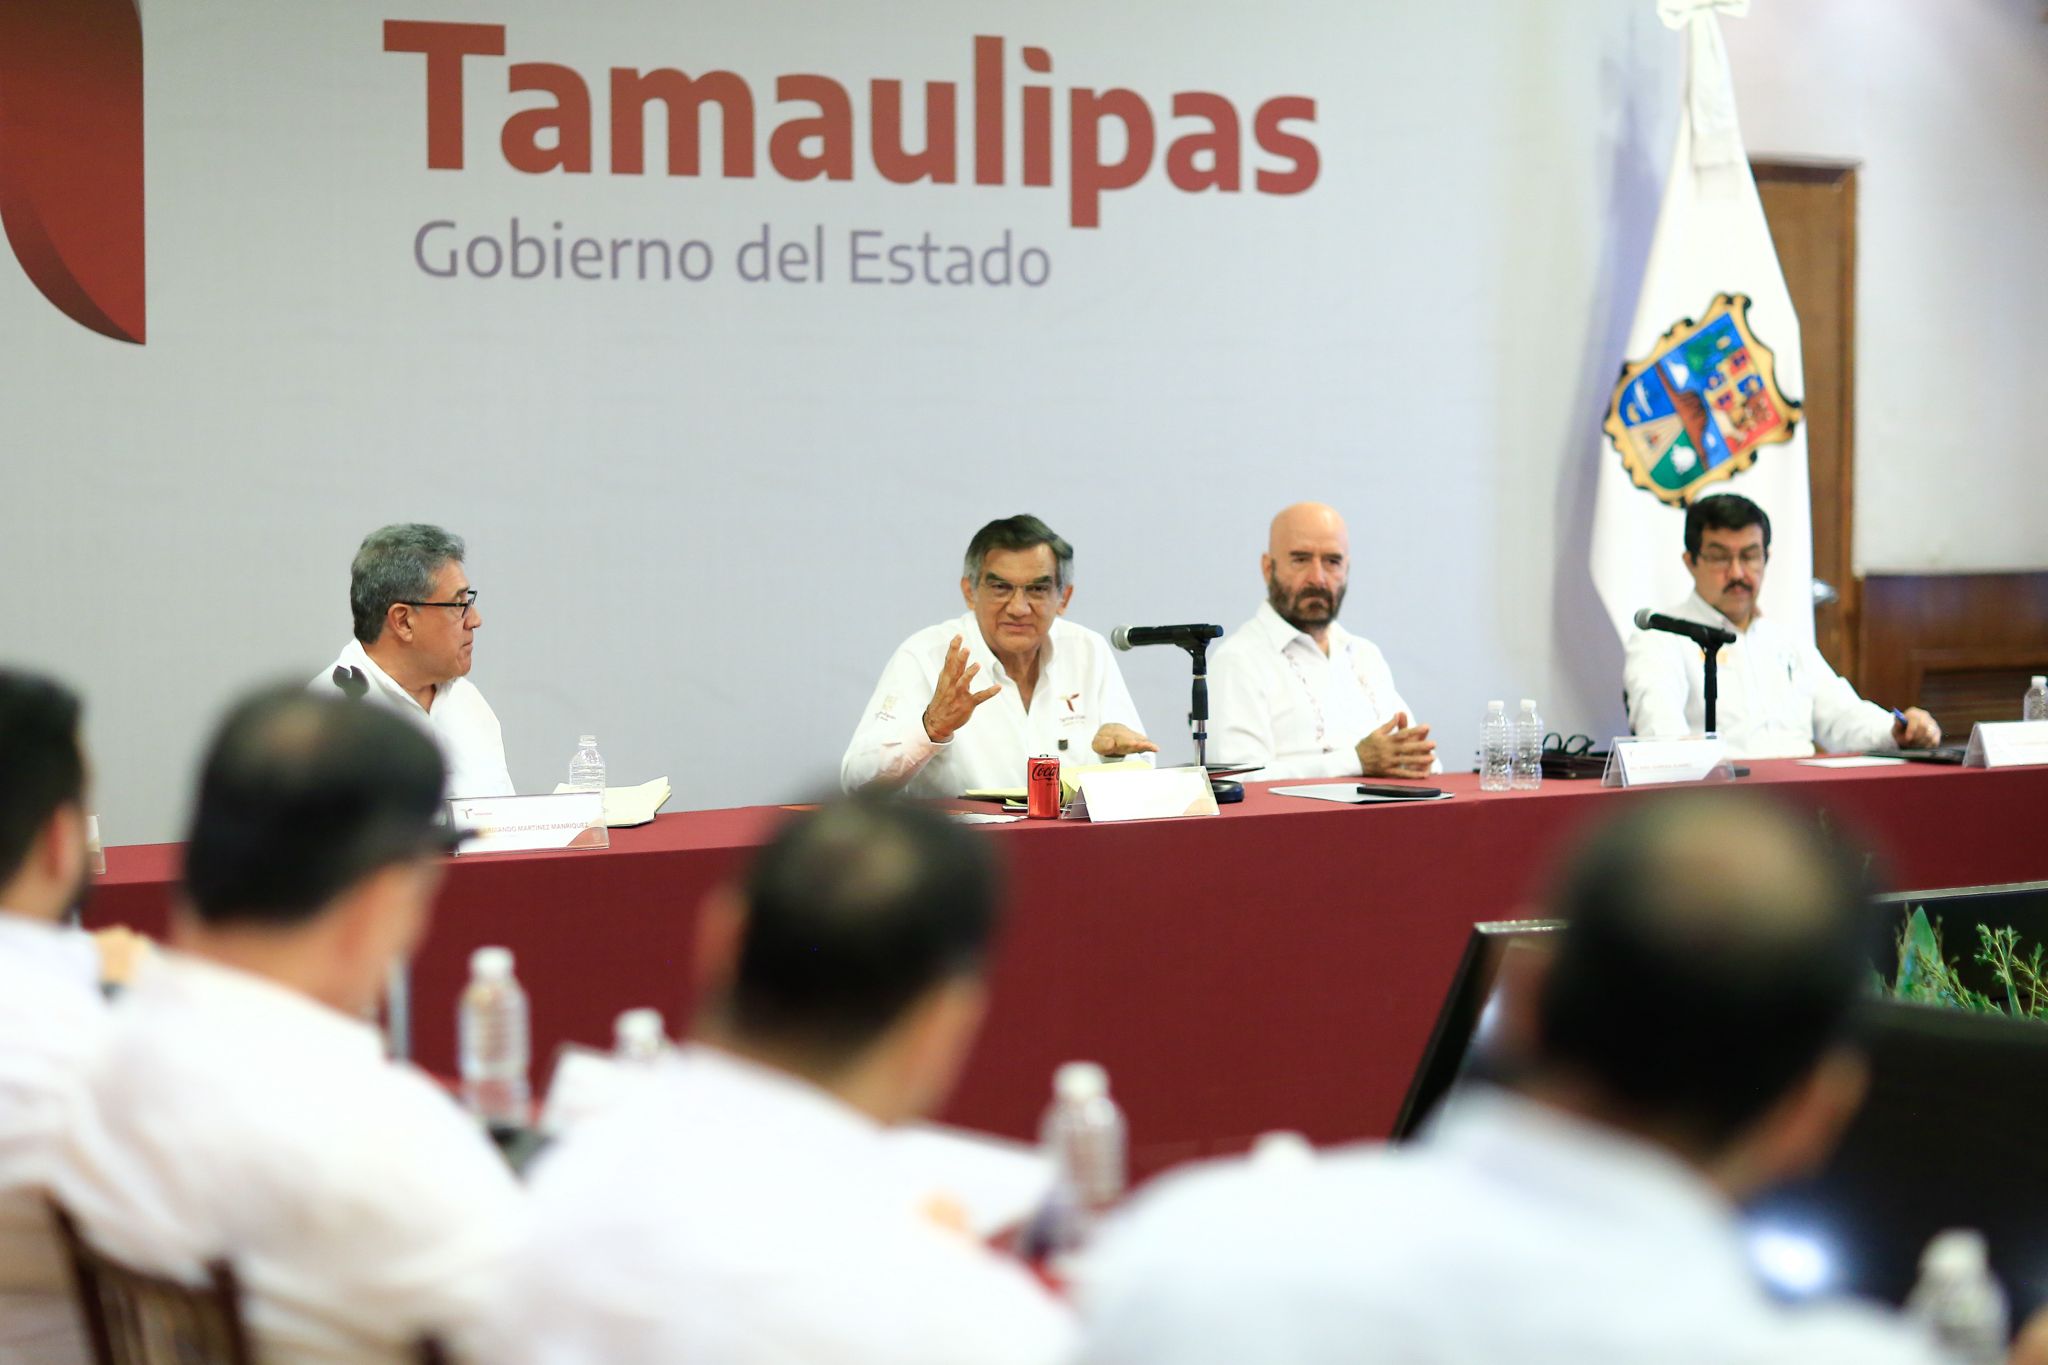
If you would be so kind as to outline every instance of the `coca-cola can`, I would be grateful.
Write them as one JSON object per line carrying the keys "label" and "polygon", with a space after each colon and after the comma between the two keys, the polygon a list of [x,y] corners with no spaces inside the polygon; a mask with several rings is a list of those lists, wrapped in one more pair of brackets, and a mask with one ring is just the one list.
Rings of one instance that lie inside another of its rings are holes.
{"label": "coca-cola can", "polygon": [[1061,777],[1059,760],[1056,756],[1044,755],[1027,759],[1027,817],[1037,819],[1057,818],[1060,812]]}

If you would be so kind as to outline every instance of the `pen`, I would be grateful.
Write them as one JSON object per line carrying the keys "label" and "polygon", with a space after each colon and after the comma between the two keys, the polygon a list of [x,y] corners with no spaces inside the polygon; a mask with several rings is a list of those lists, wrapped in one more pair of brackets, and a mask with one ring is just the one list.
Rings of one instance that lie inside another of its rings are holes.
{"label": "pen", "polygon": [[1902,727],[1907,725],[1907,720],[1902,711],[1896,708],[1892,708],[1891,713],[1896,723]]}

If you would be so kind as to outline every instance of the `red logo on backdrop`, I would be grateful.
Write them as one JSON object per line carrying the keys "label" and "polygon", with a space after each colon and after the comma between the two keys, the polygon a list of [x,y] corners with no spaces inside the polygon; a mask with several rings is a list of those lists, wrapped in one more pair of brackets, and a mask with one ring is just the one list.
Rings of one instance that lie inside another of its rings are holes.
{"label": "red logo on backdrop", "polygon": [[59,310],[80,324],[113,339],[142,344],[145,338],[142,35],[136,0],[51,0],[41,3],[0,2],[0,224],[27,277]]}

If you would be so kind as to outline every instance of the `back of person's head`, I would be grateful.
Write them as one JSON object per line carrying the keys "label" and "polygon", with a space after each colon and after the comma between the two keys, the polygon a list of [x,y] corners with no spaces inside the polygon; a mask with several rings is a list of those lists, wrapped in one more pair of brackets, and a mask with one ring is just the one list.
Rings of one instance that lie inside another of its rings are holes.
{"label": "back of person's head", "polygon": [[449,564],[464,561],[466,549],[463,539],[433,524],[403,523],[384,526],[364,537],[351,565],[350,594],[353,631],[358,643],[373,645],[382,635],[389,610],[394,604],[421,602],[431,598],[437,576]]}
{"label": "back of person's head", "polygon": [[791,819],[756,858],[742,888],[745,919],[721,1013],[736,1039],[833,1067],[858,1057],[939,985],[978,974],[996,923],[998,887],[992,859],[978,834],[927,809],[871,796],[854,796]]}
{"label": "back of person's head", "polygon": [[67,807],[83,808],[85,765],[79,739],[81,708],[78,698],[61,684],[40,675],[0,668],[0,888],[9,885],[24,868],[38,840],[57,813]]}
{"label": "back of person's head", "polygon": [[1683,533],[1686,552],[1695,557],[1700,553],[1705,532],[1709,530],[1738,531],[1754,526],[1761,526],[1763,547],[1767,553],[1771,542],[1771,522],[1761,506],[1744,496],[1730,493],[1700,498],[1687,508]]}
{"label": "back of person's head", "polygon": [[188,841],[184,878],[191,913],[208,926],[290,927],[313,919],[341,893],[383,867],[446,850],[451,838],[440,823],[444,763],[434,743],[414,726],[381,707],[290,687],[259,692],[232,709],[207,750]]}
{"label": "back of person's head", "polygon": [[1615,1108],[1659,1129],[1684,1134],[1698,1151],[1713,1152],[1734,1140],[1804,1080],[1844,1035],[1852,1004],[1872,975],[1873,925],[1862,857],[1823,837],[1808,817],[1752,795],[1716,794],[1653,799],[1599,831],[1570,862],[1555,897],[1554,912],[1567,922],[1535,1008],[1537,1065],[1563,1069],[1593,1084]]}

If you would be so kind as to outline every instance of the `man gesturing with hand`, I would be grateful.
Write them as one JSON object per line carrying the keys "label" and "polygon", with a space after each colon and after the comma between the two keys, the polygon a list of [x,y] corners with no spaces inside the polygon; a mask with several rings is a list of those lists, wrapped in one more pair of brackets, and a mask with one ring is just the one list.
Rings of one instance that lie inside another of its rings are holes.
{"label": "man gesturing with hand", "polygon": [[917,796],[953,796],[972,789],[1022,787],[1028,757],[1053,753],[1080,759],[1154,753],[1105,637],[1063,619],[1073,591],[1073,548],[1035,516],[1020,515],[991,522],[976,533],[967,550],[959,587],[968,611],[964,616],[926,628],[906,640],[890,659],[842,760],[841,781],[848,791],[875,784],[897,787]]}
{"label": "man gesturing with hand", "polygon": [[1411,725],[1412,710],[1398,692],[1383,654],[1373,643],[1336,623],[1349,583],[1348,531],[1339,513],[1324,504],[1302,503],[1283,510],[1271,524],[1268,549],[1259,562],[1268,597],[1252,619],[1223,640],[1209,657],[1213,726],[1210,754],[1221,764],[1260,766],[1259,779],[1361,776],[1419,778],[1441,770],[1427,726]]}

